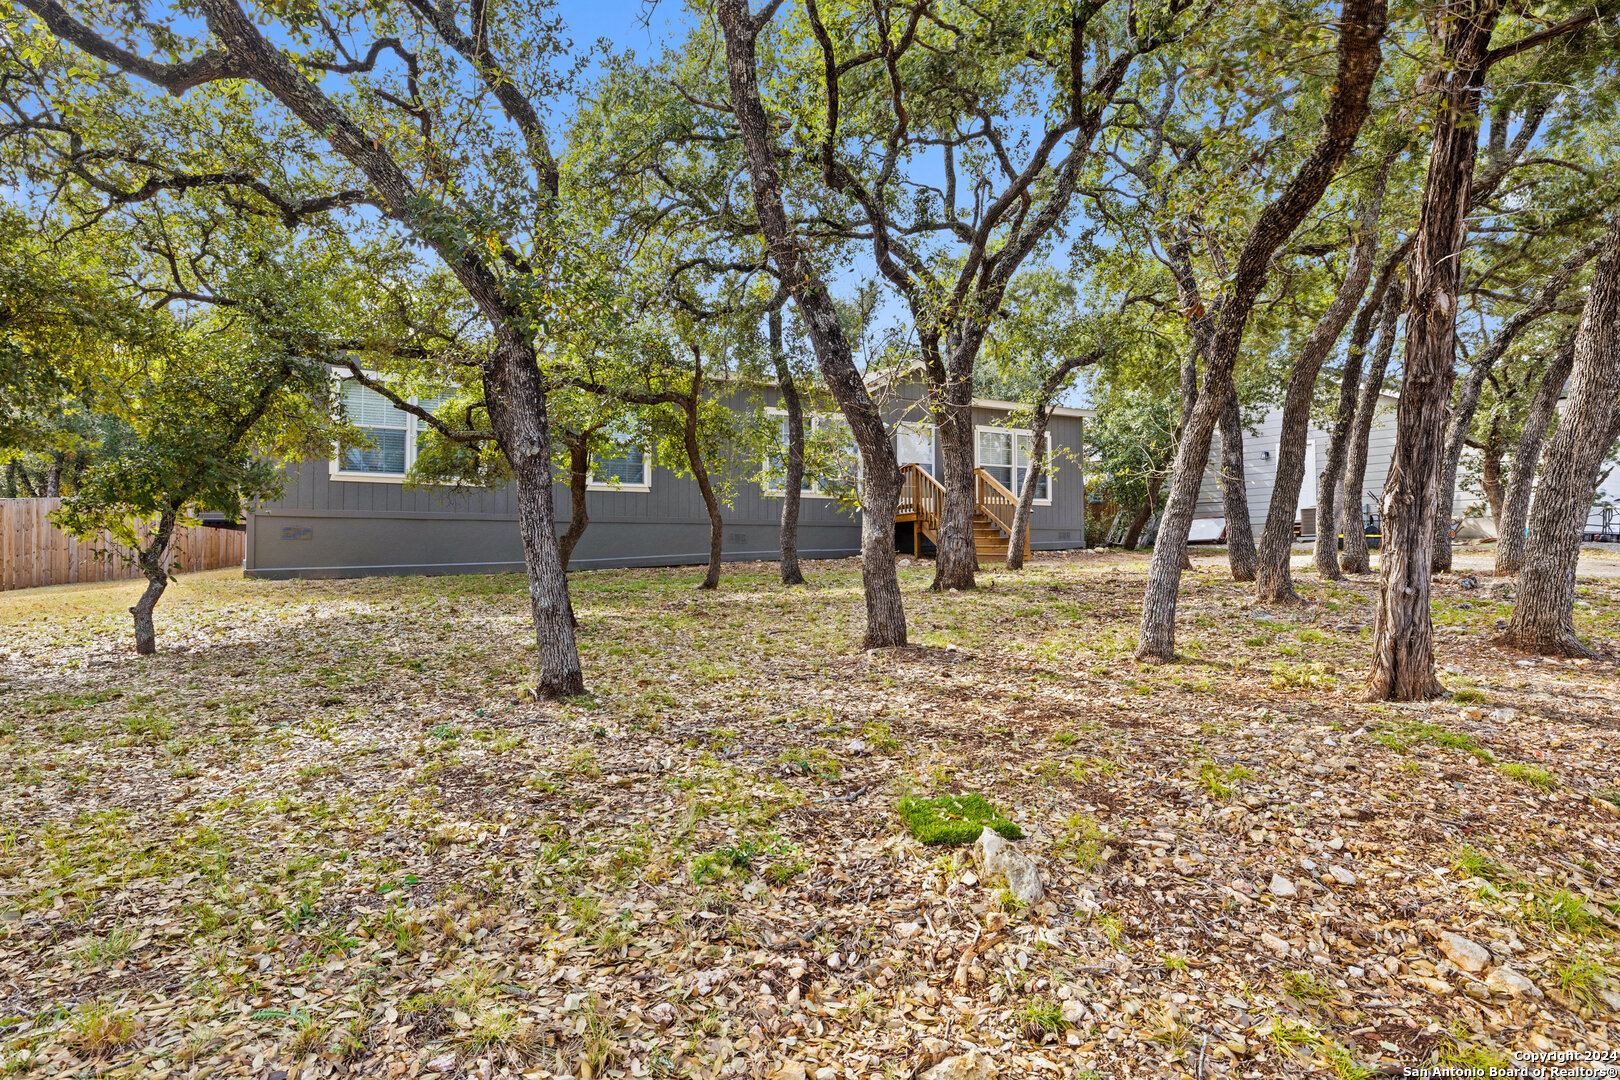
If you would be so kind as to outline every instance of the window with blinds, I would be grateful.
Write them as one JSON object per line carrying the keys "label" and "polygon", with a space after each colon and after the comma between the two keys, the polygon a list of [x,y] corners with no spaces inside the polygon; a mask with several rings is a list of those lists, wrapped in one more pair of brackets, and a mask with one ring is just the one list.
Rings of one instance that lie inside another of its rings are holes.
{"label": "window with blinds", "polygon": [[[415,460],[419,437],[427,425],[395,405],[381,394],[353,379],[344,379],[340,388],[340,401],[344,414],[368,440],[368,445],[348,447],[335,464],[333,475],[403,479]],[[414,402],[434,413],[451,395],[444,394],[429,398],[410,398]]]}
{"label": "window with blinds", "polygon": [[592,461],[589,486],[600,489],[650,489],[650,456],[644,448],[623,448],[610,455],[596,455]]}

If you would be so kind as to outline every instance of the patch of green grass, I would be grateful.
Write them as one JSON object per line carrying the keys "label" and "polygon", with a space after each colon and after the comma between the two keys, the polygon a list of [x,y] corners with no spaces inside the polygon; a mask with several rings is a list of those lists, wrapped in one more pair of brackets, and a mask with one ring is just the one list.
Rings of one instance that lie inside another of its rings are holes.
{"label": "patch of green grass", "polygon": [[1453,701],[1466,704],[1471,703],[1482,704],[1488,701],[1487,695],[1483,691],[1465,688],[1452,691],[1451,696]]}
{"label": "patch of green grass", "polygon": [[1015,1017],[1024,1029],[1042,1033],[1060,1033],[1065,1027],[1059,1002],[1034,999],[1029,999],[1015,1013]]}
{"label": "patch of green grass", "polygon": [[1418,722],[1402,726],[1392,739],[1383,737],[1388,732],[1380,734],[1379,741],[1401,753],[1411,744],[1425,741],[1449,749],[1461,750],[1488,764],[1495,762],[1495,757],[1474,736],[1457,732],[1426,722]]}
{"label": "patch of green grass", "polygon": [[1287,992],[1302,1001],[1318,1003],[1337,996],[1336,990],[1310,972],[1297,970],[1285,973],[1283,979]]}
{"label": "patch of green grass", "polygon": [[1601,919],[1586,910],[1588,901],[1582,894],[1560,888],[1542,893],[1534,897],[1526,906],[1526,917],[1533,921],[1545,924],[1549,929],[1580,935],[1600,933],[1606,927]]}
{"label": "patch of green grass", "polygon": [[131,952],[138,936],[135,930],[122,926],[113,928],[105,937],[93,938],[73,951],[74,961],[88,967],[99,967],[124,958]]}
{"label": "patch of green grass", "polygon": [[1236,792],[1237,787],[1242,781],[1253,778],[1254,772],[1240,763],[1236,763],[1224,770],[1212,760],[1206,759],[1199,766],[1197,777],[1199,782],[1212,797],[1223,799],[1231,798]]}
{"label": "patch of green grass", "polygon": [[945,795],[930,798],[908,797],[901,800],[898,807],[900,816],[908,831],[921,842],[933,844],[961,844],[975,841],[986,826],[1011,841],[1023,839],[1024,833],[982,796],[977,794]]}
{"label": "patch of green grass", "polygon": [[1557,787],[1556,776],[1542,766],[1525,763],[1501,763],[1497,767],[1502,773],[1518,781],[1545,792],[1550,792]]}
{"label": "patch of green grass", "polygon": [[1482,850],[1471,845],[1460,845],[1454,852],[1451,865],[1454,871],[1466,877],[1478,877],[1491,882],[1499,882],[1511,880],[1514,876],[1511,870]]}
{"label": "patch of green grass", "polygon": [[69,1017],[67,1041],[77,1052],[92,1058],[100,1058],[129,1042],[134,1032],[134,1022],[131,1016],[120,1010],[110,1000],[99,998],[82,1003]]}
{"label": "patch of green grass", "polygon": [[1073,858],[1084,869],[1090,870],[1101,862],[1107,834],[1095,820],[1083,813],[1075,813],[1068,818],[1058,844],[1057,854]]}
{"label": "patch of green grass", "polygon": [[1337,686],[1338,680],[1331,666],[1318,663],[1298,664],[1272,664],[1271,688],[1282,691],[1293,690],[1331,689]]}
{"label": "patch of green grass", "polygon": [[1570,999],[1578,1001],[1589,1007],[1595,1007],[1599,999],[1597,993],[1602,983],[1617,977],[1615,970],[1588,957],[1583,947],[1573,958],[1554,969],[1553,973],[1563,994]]}

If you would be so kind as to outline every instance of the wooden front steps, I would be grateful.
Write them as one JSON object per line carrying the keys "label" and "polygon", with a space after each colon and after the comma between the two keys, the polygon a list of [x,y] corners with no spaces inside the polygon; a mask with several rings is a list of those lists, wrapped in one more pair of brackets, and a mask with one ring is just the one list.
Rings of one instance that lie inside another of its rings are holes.
{"label": "wooden front steps", "polygon": [[[1010,525],[1017,500],[1007,489],[981,468],[975,471],[975,511],[973,523],[973,535],[976,554],[981,559],[1003,561],[1007,556],[1011,533]],[[920,554],[920,539],[925,538],[937,545],[944,497],[944,487],[917,464],[903,466],[903,484],[896,522],[911,525],[913,532],[912,553]]]}

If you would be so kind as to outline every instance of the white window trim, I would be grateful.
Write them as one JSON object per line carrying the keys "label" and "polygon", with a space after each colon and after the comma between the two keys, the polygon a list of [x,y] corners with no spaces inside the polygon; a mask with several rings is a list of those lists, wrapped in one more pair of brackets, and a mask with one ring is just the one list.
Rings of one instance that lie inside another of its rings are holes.
{"label": "white window trim", "polygon": [[[329,479],[345,482],[403,484],[416,457],[420,419],[406,411],[405,472],[395,473],[350,471],[343,468],[341,457],[329,458]],[[338,371],[333,372],[340,394],[343,382],[353,380],[353,375]],[[367,377],[381,381],[381,377],[370,371],[362,369]],[[414,395],[408,395],[405,399],[413,404],[419,404],[419,399]]]}
{"label": "white window trim", "polygon": [[[1013,469],[1016,474],[1016,435],[1032,435],[1031,429],[989,425],[975,425],[974,446],[975,469],[983,467],[981,460],[982,442],[979,433],[986,432],[1002,433],[1014,436]],[[1033,500],[1033,505],[1048,506],[1052,505],[1052,496],[1053,487],[1051,470],[1052,452],[1052,438],[1050,430],[1045,433],[1046,455],[1043,471],[1047,478],[1047,487],[1048,495],[1045,499],[1037,498]],[[1012,495],[1016,498],[1022,495],[1020,491],[1012,490]]]}
{"label": "white window trim", "polygon": [[[818,480],[812,478],[811,486],[800,491],[800,498],[832,500],[839,499],[838,495],[822,491]],[[771,487],[762,482],[761,487],[763,497],[772,498],[785,498],[787,493],[785,487]],[[813,413],[803,416],[807,423],[807,436],[814,432],[816,423],[822,415]],[[767,408],[764,413],[769,417],[785,417],[789,415],[785,409]],[[762,473],[769,473],[769,452],[762,462]]]}
{"label": "white window trim", "polygon": [[591,458],[591,466],[587,473],[587,491],[645,493],[651,492],[651,481],[654,462],[652,448],[648,446],[643,446],[643,471],[644,483],[630,483],[615,479],[603,481],[596,478],[594,474],[595,454]]}
{"label": "white window trim", "polygon": [[[935,460],[929,463],[929,475],[934,476],[933,470],[938,467],[938,452],[937,423],[930,421],[910,421],[902,420],[897,423],[895,429],[896,449],[898,453],[898,448],[901,426],[907,426],[927,430],[929,440],[935,456]],[[901,463],[902,467],[908,463]]]}

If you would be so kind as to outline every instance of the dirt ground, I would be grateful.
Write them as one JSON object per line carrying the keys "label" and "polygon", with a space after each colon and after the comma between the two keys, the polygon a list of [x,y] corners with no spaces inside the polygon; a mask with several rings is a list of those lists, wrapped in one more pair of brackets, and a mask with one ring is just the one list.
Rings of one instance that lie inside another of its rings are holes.
{"label": "dirt ground", "polygon": [[[1514,1054],[1571,1053],[1579,1065],[1620,1052],[1620,686],[1614,661],[1542,661],[1491,646],[1511,607],[1511,584],[1446,577],[1435,589],[1439,655],[1450,699],[1412,706],[1361,702],[1372,579],[1327,585],[1301,573],[1302,606],[1262,609],[1213,562],[1186,576],[1176,664],[1148,668],[1131,660],[1145,559],[1082,553],[984,574],[976,593],[929,594],[930,566],[902,566],[912,647],[863,653],[858,566],[851,562],[809,564],[810,587],[784,590],[767,564],[729,565],[718,593],[697,593],[694,569],[590,572],[572,576],[589,696],[540,704],[525,693],[533,652],[522,581],[514,576],[263,583],[220,572],[182,580],[159,609],[159,656],[132,654],[128,583],[0,593],[0,1076],[491,1076],[908,1077],[975,1050],[1007,1078],[1364,1076],[1426,1064],[1506,1065]],[[899,821],[900,798],[981,793],[1021,829],[1045,896],[1025,905],[972,865],[969,847],[920,844]],[[1620,581],[1590,576],[1579,584],[1578,631],[1611,654],[1620,649]]]}

